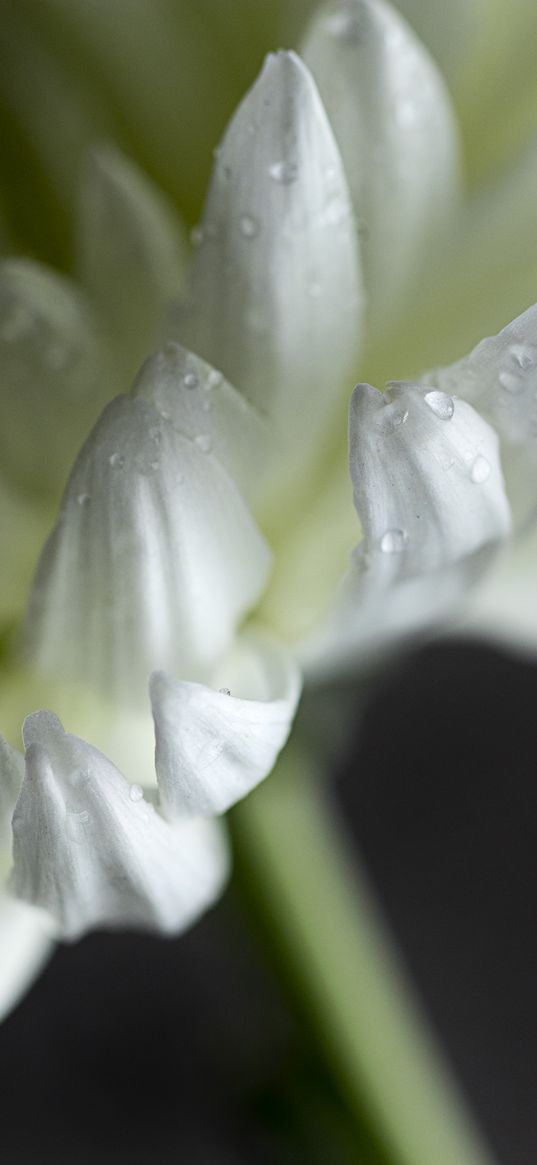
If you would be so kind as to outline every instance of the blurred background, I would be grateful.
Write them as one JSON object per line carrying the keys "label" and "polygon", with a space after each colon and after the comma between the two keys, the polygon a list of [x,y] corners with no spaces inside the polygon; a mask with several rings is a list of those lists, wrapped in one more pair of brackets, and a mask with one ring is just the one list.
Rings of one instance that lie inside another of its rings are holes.
{"label": "blurred background", "polygon": [[[308,1015],[270,941],[251,912],[251,893],[239,870],[222,904],[177,942],[119,934],[95,934],[75,946],[59,948],[41,979],[0,1030],[0,1094],[2,1098],[2,1159],[9,1165],[44,1163],[184,1165],[321,1165],[381,1165],[383,1158],[364,1121],[363,1137],[351,1126]],[[334,791],[351,840],[364,857],[385,912],[438,1034],[501,1165],[535,1165],[537,1138],[535,1083],[537,1076],[537,781],[537,668],[474,642],[453,641],[430,647],[407,659],[374,693],[366,717],[336,775]]]}

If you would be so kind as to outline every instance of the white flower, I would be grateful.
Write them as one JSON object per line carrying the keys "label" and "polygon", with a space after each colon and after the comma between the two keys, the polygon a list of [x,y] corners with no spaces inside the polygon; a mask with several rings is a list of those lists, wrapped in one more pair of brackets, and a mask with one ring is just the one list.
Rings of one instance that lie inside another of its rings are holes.
{"label": "white flower", "polygon": [[[23,523],[44,526],[68,463],[100,406],[111,398],[79,451],[32,586],[24,630],[25,665],[11,671],[5,694],[22,693],[32,714],[24,722],[25,765],[17,749],[4,742],[0,756],[6,872],[10,865],[10,818],[13,813],[12,895],[35,907],[35,929],[72,939],[93,925],[135,925],[178,933],[218,896],[228,869],[225,835],[217,818],[269,773],[289,732],[300,694],[300,666],[309,683],[345,668],[364,668],[410,635],[439,623],[490,565],[496,553],[532,509],[516,488],[520,465],[534,467],[532,406],[537,348],[535,308],[451,367],[390,383],[385,392],[359,384],[350,405],[350,484],[343,456],[350,389],[361,368],[381,365],[384,346],[408,325],[409,303],[417,303],[428,269],[440,270],[461,204],[461,166],[455,118],[439,71],[403,20],[382,0],[351,0],[316,15],[303,43],[303,59],[286,51],[270,56],[221,141],[188,272],[184,234],[148,181],[113,149],[94,150],[88,162],[78,213],[77,271],[83,290],[26,261],[9,260],[0,275],[1,349],[7,424],[0,435],[6,486],[1,502],[18,541]],[[22,562],[6,562],[5,613],[20,604]],[[124,395],[141,358],[166,337],[169,342],[143,364],[130,395]],[[40,509],[24,502],[33,489],[46,500]],[[500,465],[499,440],[517,455]]]}

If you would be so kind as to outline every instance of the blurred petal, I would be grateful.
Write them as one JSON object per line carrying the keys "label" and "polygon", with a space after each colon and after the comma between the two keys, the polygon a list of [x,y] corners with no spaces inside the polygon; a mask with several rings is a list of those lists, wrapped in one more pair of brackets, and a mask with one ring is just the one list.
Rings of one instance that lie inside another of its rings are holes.
{"label": "blurred petal", "polygon": [[459,142],[450,98],[434,62],[398,13],[382,0],[344,0],[339,5],[322,7],[312,21],[301,51],[316,80],[340,146],[358,220],[367,291],[375,321],[385,327],[388,316],[400,307],[402,288],[407,293],[421,266],[431,262],[431,246],[438,245],[458,201],[460,182]]}
{"label": "blurred petal", "polygon": [[0,265],[0,368],[4,422],[0,429],[0,456],[3,474],[19,486],[39,493],[58,490],[62,485],[72,462],[73,454],[110,394],[110,381],[106,373],[106,358],[97,326],[88,303],[69,281],[28,260],[9,260]]}
{"label": "blurred petal", "polygon": [[83,175],[78,217],[78,272],[81,280],[103,310],[108,327],[116,345],[125,355],[127,376],[132,377],[144,356],[157,342],[165,308],[173,297],[177,297],[183,277],[187,252],[186,239],[178,219],[164,197],[134,163],[112,148],[99,147],[89,153]]}
{"label": "blurred petal", "polygon": [[164,821],[136,786],[131,786],[109,760],[79,738],[65,733],[58,719],[50,713],[39,711],[25,721],[26,775],[14,817],[14,865],[11,888],[19,898],[43,908],[55,919],[62,937],[73,939],[95,926],[128,926],[177,934],[187,927],[219,894],[227,873],[227,853],[222,834],[212,821],[181,822],[175,827]]}
{"label": "blurred petal", "polygon": [[193,264],[189,301],[179,316],[177,338],[219,368],[245,397],[278,425],[281,460],[287,471],[299,477],[305,458],[311,459],[337,413],[337,399],[351,375],[360,337],[359,314],[361,296],[353,215],[340,157],[317,91],[307,70],[293,53],[270,55],[261,74],[232,119],[219,150],[203,218],[200,244]]}
{"label": "blurred petal", "polygon": [[503,440],[502,459],[511,503],[514,507],[516,524],[523,524],[529,517],[537,515],[537,305],[534,305],[494,336],[484,338],[468,356],[445,368],[433,370],[423,378],[424,382],[447,393],[455,392],[476,406],[494,425]]}
{"label": "blurred petal", "polygon": [[492,0],[450,0],[449,5],[443,0],[396,0],[396,5],[437,62],[452,88],[458,89],[469,80],[468,73],[477,54],[483,47],[484,31],[488,23],[488,17],[496,16],[499,5]]}
{"label": "blurred petal", "polygon": [[43,553],[31,599],[28,624],[28,648],[35,663],[59,678],[85,681],[120,702],[145,703],[148,674],[158,667],[180,675],[205,679],[207,671],[229,643],[238,622],[257,599],[265,583],[271,555],[233,483],[211,452],[209,436],[201,433],[194,442],[180,435],[144,400],[120,396],[108,406],[78,456],[65,493],[59,519]]}
{"label": "blurred petal", "polygon": [[11,818],[17,800],[24,775],[24,761],[22,755],[14,748],[0,735],[0,855],[11,846]]}
{"label": "blurred petal", "polygon": [[3,1020],[17,1003],[42,968],[53,947],[50,931],[50,925],[40,912],[4,894],[0,898],[0,945],[2,952],[0,963],[0,1020]]}
{"label": "blurred petal", "polygon": [[156,737],[156,769],[165,813],[172,818],[188,815],[223,813],[244,796],[270,772],[289,734],[301,688],[299,672],[292,659],[281,646],[259,635],[250,634],[237,644],[229,658],[221,663],[220,672],[230,686],[215,690],[195,683],[180,683],[164,673],[155,673],[150,684]]}
{"label": "blurred petal", "polygon": [[324,671],[343,666],[369,663],[377,653],[390,649],[401,636],[421,631],[445,613],[485,569],[510,531],[510,514],[500,466],[497,435],[470,405],[438,391],[403,382],[391,384],[385,395],[367,385],[359,385],[352,398],[350,417],[350,467],[356,506],[364,534],[333,611],[317,641],[307,643],[301,656],[305,667],[314,672],[324,659]]}
{"label": "blurred petal", "polygon": [[163,351],[147,359],[136,379],[132,395],[142,397],[152,403],[164,419],[169,421],[178,433],[193,440],[202,432],[210,439],[213,454],[249,500],[257,495],[263,480],[269,440],[273,435],[265,418],[238,393],[224,378],[222,374],[199,357],[171,341]]}
{"label": "blurred petal", "polygon": [[77,173],[86,144],[115,132],[115,118],[100,84],[93,83],[70,46],[61,46],[51,24],[49,0],[3,0],[0,27],[0,123],[2,134],[2,156],[6,198],[16,234],[38,254],[65,265],[70,259],[68,223],[73,209]]}

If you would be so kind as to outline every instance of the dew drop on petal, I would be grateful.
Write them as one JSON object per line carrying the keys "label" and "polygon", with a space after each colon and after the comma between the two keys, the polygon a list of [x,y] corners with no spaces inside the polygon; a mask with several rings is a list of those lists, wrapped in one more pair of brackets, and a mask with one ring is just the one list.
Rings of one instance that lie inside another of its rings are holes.
{"label": "dew drop on petal", "polygon": [[393,427],[397,428],[405,424],[408,419],[409,413],[409,409],[403,409],[394,412],[391,417],[391,422]]}
{"label": "dew drop on petal", "polygon": [[452,397],[440,391],[433,390],[427,393],[424,398],[425,402],[435,415],[442,420],[451,420],[454,414],[455,405]]}
{"label": "dew drop on petal", "polygon": [[298,167],[297,163],[290,160],[280,160],[273,163],[269,168],[269,174],[273,181],[280,184],[287,185],[292,184],[298,178]]}
{"label": "dew drop on petal", "polygon": [[122,468],[125,463],[125,458],[117,452],[115,452],[110,455],[109,459],[109,463],[112,468]]}
{"label": "dew drop on petal", "polygon": [[143,791],[142,787],[138,784],[131,784],[129,791],[129,796],[131,801],[137,802],[143,799]]}
{"label": "dew drop on petal", "polygon": [[380,548],[383,553],[390,554],[398,554],[403,551],[408,541],[408,535],[406,531],[400,528],[393,528],[385,531],[380,541]]}
{"label": "dew drop on petal", "polygon": [[192,371],[190,371],[185,374],[183,378],[183,382],[186,388],[190,390],[194,390],[198,385],[199,381],[197,375]]}
{"label": "dew drop on petal", "polygon": [[473,483],[478,484],[484,483],[488,478],[491,471],[491,467],[489,462],[483,455],[479,454],[475,459],[471,467],[470,476]]}
{"label": "dew drop on petal", "polygon": [[210,453],[212,446],[211,437],[207,434],[201,434],[195,437],[195,443],[198,448],[201,452],[206,453]]}
{"label": "dew drop on petal", "polygon": [[78,495],[77,501],[80,506],[85,507],[89,505],[91,501],[91,495],[88,493],[82,493]]}
{"label": "dew drop on petal", "polygon": [[227,696],[231,696],[231,692],[229,688],[225,687],[222,687],[218,689],[219,693]]}
{"label": "dew drop on petal", "polygon": [[211,369],[207,376],[207,387],[210,389],[219,388],[223,381],[223,373],[216,369]]}
{"label": "dew drop on petal", "polygon": [[522,371],[526,371],[534,365],[534,357],[532,351],[523,345],[517,344],[513,344],[510,349],[510,354],[514,361]]}
{"label": "dew drop on petal", "polygon": [[501,388],[510,394],[514,395],[520,393],[523,388],[523,383],[519,376],[506,371],[501,371],[498,378]]}
{"label": "dew drop on petal", "polygon": [[244,238],[251,239],[258,235],[260,227],[258,221],[251,214],[244,214],[240,217],[239,224],[240,231]]}

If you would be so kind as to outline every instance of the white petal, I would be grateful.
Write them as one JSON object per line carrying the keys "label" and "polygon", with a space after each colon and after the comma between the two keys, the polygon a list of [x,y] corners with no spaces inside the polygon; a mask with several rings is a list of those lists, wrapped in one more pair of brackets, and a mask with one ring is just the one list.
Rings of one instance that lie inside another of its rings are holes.
{"label": "white petal", "polygon": [[61,678],[86,682],[117,700],[145,705],[147,678],[158,667],[201,680],[231,640],[236,625],[254,603],[264,585],[270,561],[269,551],[232,481],[210,452],[210,441],[201,434],[195,442],[179,435],[146,400],[119,397],[108,406],[80,453],[67,486],[58,522],[45,548],[34,584],[28,620],[28,650],[42,669]]}
{"label": "white petal", "polygon": [[171,818],[184,815],[222,813],[244,796],[270,772],[288,736],[300,693],[300,677],[294,662],[284,649],[264,637],[251,634],[241,640],[219,670],[223,686],[215,689],[192,683],[180,683],[164,673],[153,674],[151,690],[156,739],[156,767],[164,810]]}
{"label": "white petal", "polygon": [[28,260],[7,260],[0,266],[0,376],[2,388],[3,423],[0,429],[0,459],[4,475],[20,486],[38,492],[61,489],[72,461],[73,451],[83,438],[110,394],[110,384],[106,374],[106,360],[101,338],[90,308],[81,293],[67,280]]}
{"label": "white petal", "polygon": [[516,524],[522,524],[537,511],[537,306],[534,305],[494,336],[484,338],[468,356],[445,368],[436,369],[425,376],[424,381],[447,393],[455,392],[476,406],[494,425],[503,439],[503,461],[510,501],[514,506]]}
{"label": "white petal", "polygon": [[325,6],[314,16],[301,51],[317,82],[342,153],[360,231],[367,291],[376,322],[386,323],[387,315],[394,312],[403,293],[417,274],[421,264],[431,263],[431,245],[438,242],[457,203],[460,184],[459,148],[455,120],[448,95],[438,69],[403,18],[384,0],[346,0],[338,5]]}
{"label": "white petal", "polygon": [[13,820],[14,846],[13,892],[20,898],[45,909],[56,920],[61,936],[73,939],[94,926],[125,926],[178,934],[211,904],[220,892],[227,873],[227,852],[222,833],[213,822],[198,820],[169,825],[145,799],[137,786],[131,786],[109,760],[79,738],[65,733],[56,716],[42,711],[27,718],[24,728],[26,751],[26,775]]}
{"label": "white petal", "polygon": [[304,459],[311,456],[335,413],[338,394],[345,390],[355,362],[360,335],[359,314],[361,295],[354,224],[348,189],[337,147],[316,89],[308,71],[294,54],[282,52],[268,57],[262,73],[237,110],[219,148],[201,226],[201,242],[194,260],[188,303],[178,316],[177,339],[215,365],[260,411],[278,422],[282,457],[287,456],[288,470],[299,474]]}
{"label": "white petal", "polygon": [[479,48],[480,37],[483,33],[483,24],[489,14],[493,18],[498,9],[487,0],[451,0],[447,7],[444,0],[397,0],[397,5],[439,64],[452,83],[459,81]]}
{"label": "white petal", "polygon": [[24,760],[21,754],[15,749],[0,734],[0,862],[3,851],[8,850],[11,844],[11,818],[20,790],[24,774]]}
{"label": "white petal", "polygon": [[52,952],[53,946],[50,924],[41,912],[3,893],[0,899],[0,945],[2,953],[0,961],[0,1020],[4,1019],[17,1003],[41,970],[47,958]]}
{"label": "white petal", "polygon": [[[365,534],[361,553],[367,555],[369,571],[376,561],[380,574],[398,578],[416,576],[454,563],[505,537],[510,528],[510,515],[501,471],[496,433],[468,403],[440,392],[403,382],[391,384],[384,394],[366,385],[359,385],[353,395],[350,412],[350,468],[356,506]],[[398,540],[396,530],[403,532]]]}
{"label": "white petal", "polygon": [[209,438],[213,453],[242,492],[250,499],[258,495],[263,479],[263,470],[267,460],[269,439],[274,436],[267,422],[224,378],[223,374],[194,354],[171,342],[160,352],[146,360],[134,384],[133,395],[143,397],[151,402],[165,420],[169,420],[178,433],[193,440],[202,432]]}
{"label": "white petal", "polygon": [[350,464],[355,503],[365,534],[353,557],[353,562],[324,628],[304,645],[299,657],[310,675],[358,663],[365,668],[376,654],[391,649],[401,637],[422,632],[447,613],[486,568],[510,530],[510,513],[504,487],[495,432],[469,404],[437,391],[404,382],[391,385],[384,395],[367,385],[358,385],[350,405]]}
{"label": "white petal", "polygon": [[78,267],[80,278],[102,308],[115,344],[123,350],[127,375],[133,375],[141,360],[157,342],[164,310],[170,300],[178,295],[183,277],[187,251],[186,240],[177,217],[163,196],[133,162],[111,147],[101,147],[89,153],[82,183],[78,219]]}

